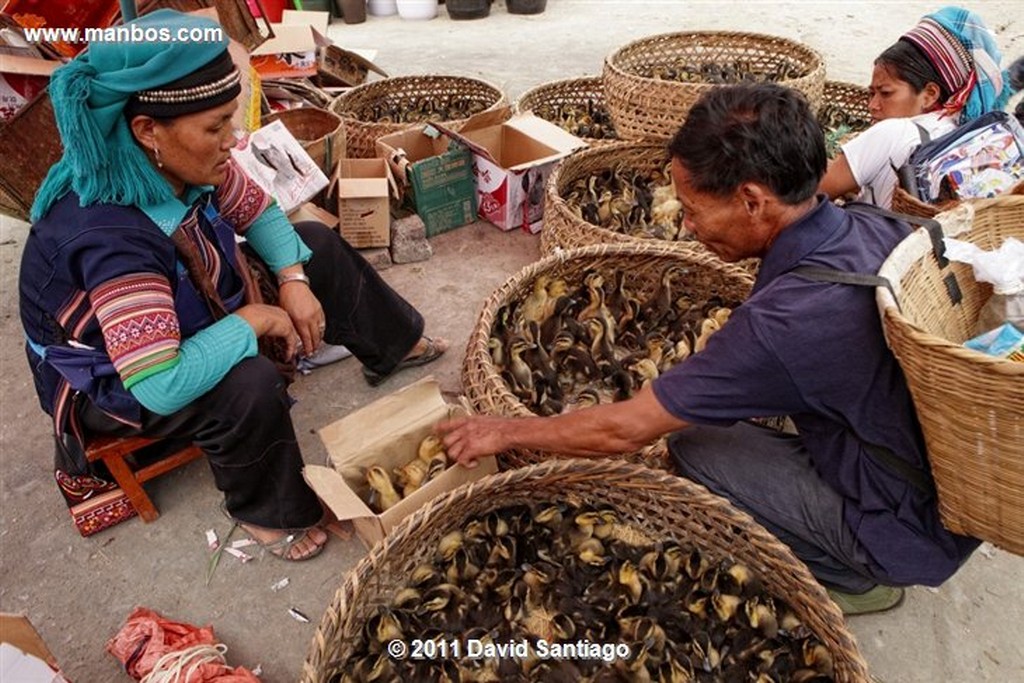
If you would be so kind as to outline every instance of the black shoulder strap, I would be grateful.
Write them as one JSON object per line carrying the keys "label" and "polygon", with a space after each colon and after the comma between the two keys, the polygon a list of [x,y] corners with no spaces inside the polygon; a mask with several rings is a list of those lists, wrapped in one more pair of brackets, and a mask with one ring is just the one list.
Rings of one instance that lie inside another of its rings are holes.
{"label": "black shoulder strap", "polygon": [[920,469],[900,458],[890,449],[867,442],[857,437],[873,460],[895,476],[904,480],[923,494],[935,496],[936,491],[934,481],[929,470]]}

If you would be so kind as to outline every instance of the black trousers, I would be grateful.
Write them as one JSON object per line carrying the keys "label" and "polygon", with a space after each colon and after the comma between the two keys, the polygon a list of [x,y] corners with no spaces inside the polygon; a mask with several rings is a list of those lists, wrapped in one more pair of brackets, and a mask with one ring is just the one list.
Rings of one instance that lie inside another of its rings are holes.
{"label": "black trousers", "polygon": [[[289,411],[290,405],[285,381],[269,359],[259,356],[240,361],[213,389],[173,415],[163,416],[143,410],[142,428],[137,429],[114,420],[85,400],[78,407],[85,432],[123,436],[138,435],[194,441],[207,455],[217,486],[224,494],[227,511],[236,519],[270,528],[296,528],[314,525],[323,514],[318,500],[301,475],[302,461]],[[362,256],[335,233],[317,223],[301,223],[295,229],[314,255],[304,268],[326,315],[325,342],[345,345],[367,368],[386,374],[409,353],[423,333],[423,317],[383,281]]]}

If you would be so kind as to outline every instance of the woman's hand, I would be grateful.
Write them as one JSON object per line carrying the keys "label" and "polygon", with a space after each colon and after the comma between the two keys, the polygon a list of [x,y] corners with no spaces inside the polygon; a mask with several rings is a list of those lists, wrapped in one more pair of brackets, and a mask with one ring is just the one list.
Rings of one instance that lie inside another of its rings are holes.
{"label": "woman's hand", "polygon": [[288,358],[294,357],[300,338],[293,324],[290,316],[281,307],[263,304],[247,304],[234,312],[249,324],[258,338],[265,336],[282,338],[287,342],[286,353]]}
{"label": "woman's hand", "polygon": [[278,300],[278,306],[285,311],[290,318],[299,337],[305,354],[312,354],[322,342],[325,330],[325,315],[320,303],[307,284],[301,281],[289,281],[279,285]]}

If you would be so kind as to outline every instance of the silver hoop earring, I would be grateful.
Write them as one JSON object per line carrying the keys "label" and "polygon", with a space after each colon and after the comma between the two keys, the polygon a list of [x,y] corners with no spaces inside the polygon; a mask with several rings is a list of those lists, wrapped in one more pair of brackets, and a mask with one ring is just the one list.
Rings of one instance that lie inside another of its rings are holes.
{"label": "silver hoop earring", "polygon": [[156,163],[159,168],[163,168],[163,164],[160,157],[160,153],[158,147],[154,145],[153,151]]}

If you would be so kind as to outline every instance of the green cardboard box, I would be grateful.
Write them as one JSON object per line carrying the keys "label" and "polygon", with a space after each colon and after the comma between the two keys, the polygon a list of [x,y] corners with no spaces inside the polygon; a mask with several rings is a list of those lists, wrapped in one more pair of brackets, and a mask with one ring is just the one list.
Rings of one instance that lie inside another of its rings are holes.
{"label": "green cardboard box", "polygon": [[411,193],[411,202],[414,209],[424,222],[427,236],[431,237],[472,222],[476,219],[477,211],[475,181],[472,170],[472,155],[469,149],[458,143],[452,143],[449,138],[427,123],[421,127],[384,136],[377,140],[378,154],[388,161],[394,177],[406,187],[405,195]]}

